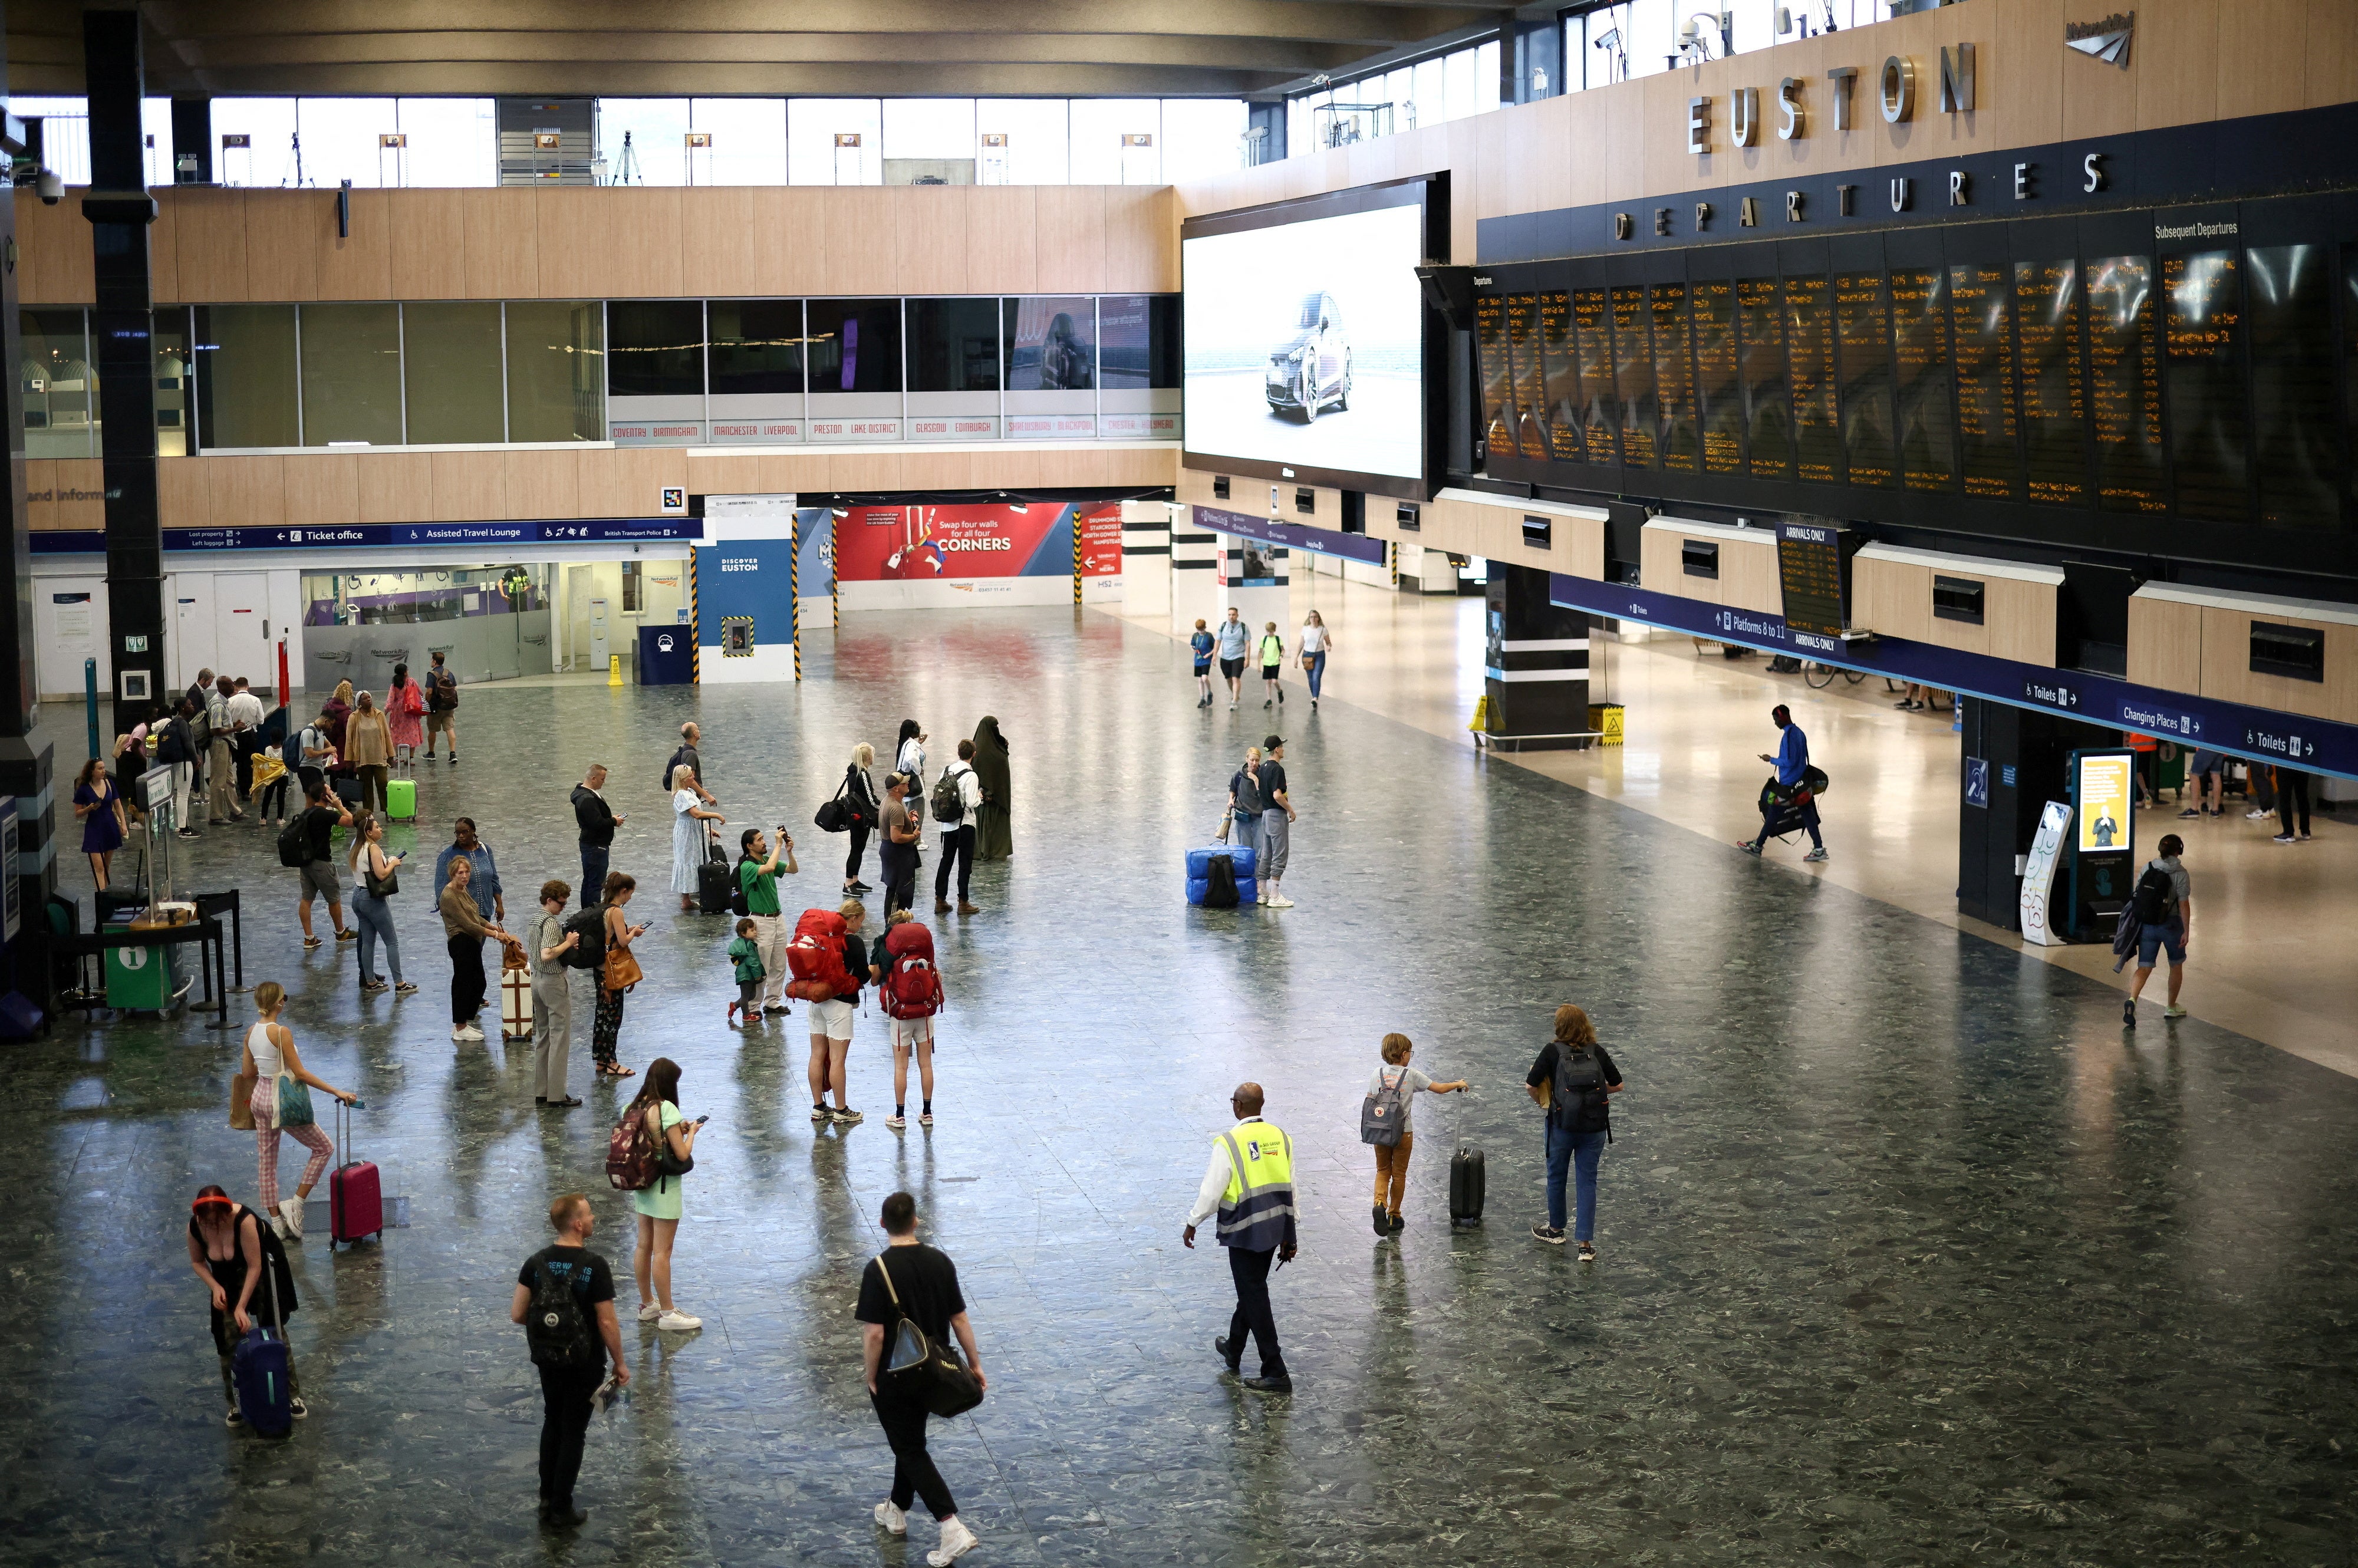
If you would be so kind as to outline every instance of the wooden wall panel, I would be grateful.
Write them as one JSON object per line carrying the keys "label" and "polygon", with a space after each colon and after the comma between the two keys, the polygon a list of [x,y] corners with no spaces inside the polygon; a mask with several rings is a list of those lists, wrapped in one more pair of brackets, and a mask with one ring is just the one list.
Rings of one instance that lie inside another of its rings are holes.
{"label": "wooden wall panel", "polygon": [[328,222],[321,226],[315,242],[318,297],[324,299],[381,301],[394,297],[392,285],[389,191],[355,189],[352,194],[350,236],[341,239],[337,234],[331,208]]}
{"label": "wooden wall panel", "polygon": [[1853,621],[1856,626],[1887,636],[1919,642],[1931,642],[1931,569],[1922,566],[1861,556],[1853,562]]}
{"label": "wooden wall panel", "polygon": [[2203,613],[2198,605],[2132,596],[2128,601],[2128,626],[2125,676],[2130,683],[2169,691],[2201,693],[2203,689]]}
{"label": "wooden wall panel", "polygon": [[104,475],[103,460],[97,459],[57,460],[54,493],[59,526],[70,530],[89,530],[104,528]]}
{"label": "wooden wall panel", "polygon": [[817,286],[823,273],[824,252],[821,191],[809,188],[784,187],[762,189],[754,213],[760,254],[753,276],[761,287],[749,292],[757,297],[791,297],[824,292]]}
{"label": "wooden wall panel", "polygon": [[897,291],[912,295],[959,295],[979,291],[970,287],[968,235],[971,212],[970,193],[980,188],[951,186],[931,187],[907,186],[885,188],[886,222],[901,242],[898,245]]}
{"label": "wooden wall panel", "polygon": [[760,297],[764,295],[762,196],[760,188],[732,186],[689,189],[681,193],[682,224],[682,275],[697,291],[714,297]]}
{"label": "wooden wall panel", "polygon": [[431,520],[440,522],[493,521],[507,518],[507,454],[497,451],[438,451],[430,454],[432,504]]}
{"label": "wooden wall panel", "polygon": [[244,204],[246,273],[244,299],[261,302],[310,301],[318,297],[319,249],[323,235],[332,240],[335,218],[335,196],[326,191],[296,190],[250,194]]}
{"label": "wooden wall panel", "polygon": [[539,247],[535,207],[538,192],[528,188],[497,188],[460,191],[462,223],[460,241],[464,268],[464,297],[487,299],[533,298],[540,292]]}
{"label": "wooden wall panel", "polygon": [[359,468],[352,459],[340,454],[290,456],[284,460],[285,508],[287,526],[338,526],[360,524]]}
{"label": "wooden wall panel", "polygon": [[[2226,118],[2293,111],[2306,106],[2309,59],[2322,40],[2309,36],[2310,0],[2237,0],[2232,11],[2221,13],[2222,38],[2213,60],[2216,75],[2216,114]],[[2358,7],[2336,6],[2342,31],[2358,30]]]}
{"label": "wooden wall panel", "polygon": [[1033,187],[1038,221],[1038,288],[1041,293],[1094,292],[1102,287],[1105,270],[1106,200],[1103,187]]}
{"label": "wooden wall panel", "polygon": [[920,491],[957,491],[973,488],[973,455],[964,451],[933,451],[920,448],[902,454],[902,482],[910,489]]}
{"label": "wooden wall panel", "polygon": [[535,449],[507,451],[505,489],[507,517],[512,520],[564,519],[580,516],[579,454],[566,449]]}
{"label": "wooden wall panel", "polygon": [[691,449],[687,450],[687,483],[692,495],[765,493],[761,478],[762,457],[759,453]]}
{"label": "wooden wall panel", "polygon": [[544,297],[673,297],[687,294],[682,270],[683,191],[676,188],[625,187],[561,187],[535,190],[535,228],[539,273],[537,293]]}
{"label": "wooden wall panel", "polygon": [[[1723,553],[1721,579],[1714,579],[1686,575],[1682,565],[1682,536],[1662,529],[1648,528],[1641,533],[1640,577],[1646,589],[1709,603],[1720,603],[1729,563]],[[1427,547],[1451,547],[1424,538]]]}
{"label": "wooden wall panel", "polygon": [[61,526],[57,520],[56,492],[58,460],[27,459],[23,462],[27,526],[29,532],[52,531]]}
{"label": "wooden wall panel", "polygon": [[761,459],[761,482],[757,493],[825,493],[831,488],[830,459],[821,454],[765,454]]}
{"label": "wooden wall panel", "polygon": [[[1993,652],[1990,622],[1993,594],[1985,591],[1984,621],[1976,623],[1944,619],[1931,613],[1928,603],[1925,641],[1937,646],[1986,656]],[[1929,579],[1924,589],[1929,597],[1931,589]],[[1996,585],[1985,580],[1985,590]]]}
{"label": "wooden wall panel", "polygon": [[402,189],[384,192],[386,207],[389,297],[406,300],[451,300],[468,297],[466,252],[466,193],[456,189]]}
{"label": "wooden wall panel", "polygon": [[1104,230],[1101,289],[1110,292],[1176,292],[1179,287],[1175,203],[1168,188],[1104,187]]}
{"label": "wooden wall panel", "polygon": [[2305,61],[2305,107],[2316,107],[2358,101],[2358,9],[2344,0],[2309,0],[2308,23],[2298,38]]}
{"label": "wooden wall panel", "polygon": [[173,205],[158,198],[157,220],[149,229],[150,297],[157,305],[182,303],[183,299],[178,280],[177,248],[177,213]]}
{"label": "wooden wall panel", "polygon": [[1996,10],[1978,61],[1979,94],[1987,96],[2001,117],[2007,146],[2050,146],[2062,138],[2064,68],[2082,64],[2081,57],[2059,45],[2064,25],[2064,0],[1989,0]]}
{"label": "wooden wall panel", "polygon": [[274,528],[287,525],[284,456],[207,456],[194,460],[203,465],[210,494],[210,511],[213,526]]}
{"label": "wooden wall panel", "polygon": [[[361,523],[415,522],[432,516],[432,459],[430,453],[356,453],[346,459],[307,459],[302,460],[348,460],[356,464]],[[204,459],[197,460],[210,462],[222,460]]]}
{"label": "wooden wall panel", "polygon": [[[2059,95],[2062,108],[2061,136],[2069,141],[2118,135],[2136,129],[2137,117],[2137,77],[2147,58],[2147,36],[2146,26],[2139,26],[2133,46],[2133,68],[2126,71],[2063,48],[2060,38],[2065,16],[2073,20],[2090,19],[2075,9],[2057,7],[2053,30],[2046,34],[2061,68]],[[2069,178],[2068,171],[2050,171]]]}
{"label": "wooden wall panel", "polygon": [[[1475,135],[1475,162],[1467,186],[1474,193],[1478,215],[1486,216],[1513,211],[1512,191],[1523,174],[1520,165],[1510,167],[1509,154],[1510,139],[1520,144],[1520,137],[1510,138],[1509,126],[1526,114],[1521,108],[1509,107],[1476,117],[1470,122]],[[1459,187],[1453,183],[1453,195]]]}
{"label": "wooden wall panel", "polygon": [[[2210,121],[2217,114],[2222,49],[2220,0],[2170,0],[2166,4],[2142,6],[2134,38],[2131,70],[2124,74],[2134,78],[2136,90],[2136,129],[2145,130]],[[2241,15],[2249,8],[2245,0],[2236,0],[2235,32],[2263,21]]]}
{"label": "wooden wall panel", "polygon": [[70,189],[55,208],[29,199],[18,199],[16,208],[18,249],[17,281],[20,305],[91,304],[95,298],[90,225],[80,211],[81,189]]}
{"label": "wooden wall panel", "polygon": [[1725,606],[1768,615],[1782,614],[1781,585],[1775,543],[1769,538],[1758,543],[1722,541],[1720,555],[1721,586],[1720,602]]}
{"label": "wooden wall panel", "polygon": [[[1037,188],[1027,186],[979,188],[969,215],[968,283],[979,293],[1033,294],[1039,289]],[[1172,241],[1174,271],[1177,241],[1174,232]]]}
{"label": "wooden wall panel", "polygon": [[169,198],[175,207],[176,260],[182,304],[245,302],[255,298],[247,267],[246,192],[234,189],[192,189],[173,190]]}
{"label": "wooden wall panel", "polygon": [[[2358,628],[2338,623],[2309,622],[2292,615],[2254,615],[2248,611],[2202,606],[2201,696],[2220,700],[2242,703],[2290,714],[2350,722],[2358,719]],[[2255,619],[2320,630],[2325,639],[2325,681],[2309,682],[2257,672],[2250,669],[2250,624]]]}
{"label": "wooden wall panel", "polygon": [[199,527],[210,525],[211,514],[206,465],[214,460],[192,458],[160,459],[157,465],[159,518],[164,527]]}
{"label": "wooden wall panel", "polygon": [[2055,667],[2059,590],[2054,586],[2006,578],[1985,579],[1985,604],[1989,652],[1993,656],[2046,668]]}

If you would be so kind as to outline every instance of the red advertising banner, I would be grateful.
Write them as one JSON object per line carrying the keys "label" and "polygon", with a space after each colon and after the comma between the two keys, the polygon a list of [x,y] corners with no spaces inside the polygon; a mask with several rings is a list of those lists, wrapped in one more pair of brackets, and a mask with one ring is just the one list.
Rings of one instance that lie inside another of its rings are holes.
{"label": "red advertising banner", "polygon": [[[929,581],[1042,575],[1070,577],[1069,535],[1063,531],[1074,509],[1055,503],[1030,504],[855,506],[837,524],[836,568],[843,582]],[[1053,535],[1065,542],[1062,560],[1044,549]],[[1119,510],[1116,506],[1116,570],[1119,570]]]}
{"label": "red advertising banner", "polygon": [[1120,576],[1122,569],[1122,518],[1120,503],[1114,503],[1078,514],[1075,524],[1080,533],[1082,573],[1085,577]]}

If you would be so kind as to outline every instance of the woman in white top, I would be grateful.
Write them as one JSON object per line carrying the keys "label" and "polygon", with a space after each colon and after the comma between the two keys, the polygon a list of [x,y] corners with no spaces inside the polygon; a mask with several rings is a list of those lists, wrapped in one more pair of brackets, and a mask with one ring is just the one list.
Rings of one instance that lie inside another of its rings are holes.
{"label": "woman in white top", "polygon": [[914,719],[904,719],[900,726],[898,746],[894,770],[909,777],[908,799],[920,799],[925,793],[924,768],[925,761],[925,741],[927,738]]}
{"label": "woman in white top", "polygon": [[1317,708],[1326,655],[1336,645],[1318,611],[1313,610],[1308,612],[1300,633],[1297,649],[1312,696],[1314,711]]}
{"label": "woman in white top", "polygon": [[703,823],[723,824],[726,819],[720,813],[704,808],[690,765],[682,762],[672,771],[672,803],[676,816],[672,887],[680,896],[682,913],[692,913],[696,907],[698,868],[707,856],[707,830]]}
{"label": "woman in white top", "polygon": [[[303,1204],[331,1161],[333,1144],[315,1122],[282,1128],[276,1122],[277,1081],[282,1074],[351,1106],[356,1098],[316,1076],[303,1065],[289,1029],[276,1022],[287,1000],[281,985],[266,980],[255,988],[253,1000],[261,1020],[251,1027],[245,1040],[241,1071],[254,1076],[250,1102],[257,1143],[259,1195],[262,1209],[280,1236],[302,1238]],[[310,1152],[295,1195],[281,1202],[278,1195],[277,1164],[281,1132],[294,1137]]]}

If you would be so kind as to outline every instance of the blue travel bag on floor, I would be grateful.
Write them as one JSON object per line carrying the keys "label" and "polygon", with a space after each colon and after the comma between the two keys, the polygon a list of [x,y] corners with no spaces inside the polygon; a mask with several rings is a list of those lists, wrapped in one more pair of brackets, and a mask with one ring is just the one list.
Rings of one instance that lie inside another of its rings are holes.
{"label": "blue travel bag on floor", "polygon": [[1257,851],[1249,846],[1217,845],[1188,851],[1185,858],[1185,881],[1187,903],[1202,907],[1207,889],[1210,861],[1217,856],[1231,860],[1237,885],[1239,907],[1257,903]]}

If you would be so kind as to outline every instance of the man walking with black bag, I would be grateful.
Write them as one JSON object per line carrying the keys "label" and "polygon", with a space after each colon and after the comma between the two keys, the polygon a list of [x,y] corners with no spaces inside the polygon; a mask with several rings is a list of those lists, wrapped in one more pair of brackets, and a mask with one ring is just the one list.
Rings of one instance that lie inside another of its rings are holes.
{"label": "man walking with black bag", "polygon": [[1260,1085],[1239,1084],[1230,1103],[1238,1122],[1218,1137],[1183,1236],[1183,1245],[1193,1249],[1198,1226],[1217,1209],[1217,1239],[1228,1254],[1238,1302],[1228,1336],[1214,1342],[1230,1374],[1238,1375],[1249,1332],[1260,1354],[1260,1376],[1243,1379],[1243,1387],[1259,1393],[1291,1393],[1293,1385],[1278,1343],[1268,1284],[1272,1264],[1291,1260],[1297,1251],[1296,1211],[1291,1174],[1291,1144],[1283,1131],[1261,1117],[1265,1096]]}
{"label": "man walking with black bag", "polygon": [[543,1390],[545,1412],[539,1460],[542,1524],[566,1530],[585,1523],[588,1515],[575,1507],[573,1494],[582,1459],[586,1431],[605,1380],[605,1357],[612,1357],[614,1386],[626,1387],[631,1379],[621,1340],[611,1271],[605,1259],[587,1248],[594,1216],[586,1195],[571,1192],[552,1202],[548,1216],[559,1240],[527,1260],[521,1270],[512,1306],[511,1321],[524,1326]]}
{"label": "man walking with black bag", "polygon": [[930,1346],[945,1346],[954,1333],[979,1392],[987,1386],[953,1260],[918,1241],[914,1197],[897,1191],[884,1200],[880,1217],[889,1242],[863,1271],[854,1316],[862,1325],[865,1385],[896,1461],[891,1497],[874,1508],[875,1522],[896,1539],[907,1535],[907,1509],[920,1495],[940,1528],[940,1544],[925,1557],[935,1568],[944,1568],[979,1543],[957,1515],[955,1500],[925,1448],[927,1411],[920,1389],[904,1386],[923,1377],[922,1372],[892,1370],[892,1355],[903,1318],[922,1332]]}
{"label": "man walking with black bag", "polygon": [[582,908],[587,909],[598,903],[610,865],[611,850],[616,829],[625,819],[623,815],[615,813],[601,794],[609,772],[602,763],[591,763],[582,783],[574,787],[569,799],[576,815],[582,873]]}

